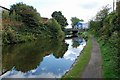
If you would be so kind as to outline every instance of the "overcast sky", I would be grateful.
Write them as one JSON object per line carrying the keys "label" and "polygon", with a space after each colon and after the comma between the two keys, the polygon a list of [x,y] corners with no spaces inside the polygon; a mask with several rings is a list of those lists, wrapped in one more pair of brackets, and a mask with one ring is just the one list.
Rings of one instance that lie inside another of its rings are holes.
{"label": "overcast sky", "polygon": [[38,12],[40,13],[42,17],[46,17],[51,18],[51,14],[55,11],[62,11],[63,15],[67,18],[69,25],[70,23],[71,16],[72,17],[77,17],[84,20],[85,21],[87,21],[94,17],[97,12],[104,6],[108,4],[109,4],[111,8],[112,6],[112,1],[114,0],[0,0],[0,5],[2,6],[6,6],[4,7],[10,8],[10,5],[20,2],[27,3],[25,4],[30,5],[37,9]]}

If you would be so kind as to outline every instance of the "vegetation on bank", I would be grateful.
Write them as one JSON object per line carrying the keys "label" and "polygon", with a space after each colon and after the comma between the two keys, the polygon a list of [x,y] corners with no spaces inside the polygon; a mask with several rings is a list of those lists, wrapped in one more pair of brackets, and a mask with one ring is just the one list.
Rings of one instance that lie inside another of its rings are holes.
{"label": "vegetation on bank", "polygon": [[83,38],[87,41],[90,36],[89,37],[90,34],[89,33],[85,31],[86,32],[78,32],[77,35],[82,38]]}
{"label": "vegetation on bank", "polygon": [[[2,19],[3,25],[2,29],[3,35],[2,35],[3,40],[3,44],[12,44],[25,42],[30,41],[32,41],[39,38],[40,37],[46,38],[46,37],[58,39],[58,38],[62,40],[64,39],[64,35],[63,28],[64,27],[67,25],[67,20],[60,11],[59,14],[60,12],[59,16],[56,11],[52,13],[54,14],[50,15],[54,17],[50,19],[41,17],[40,15],[35,8],[32,7],[34,6],[30,6],[23,3],[16,3],[11,6],[10,11],[4,10],[3,9],[2,15]],[[58,20],[56,17],[58,16],[63,19]],[[66,21],[65,23],[63,22]],[[62,25],[63,24],[65,25]]]}
{"label": "vegetation on bank", "polygon": [[119,46],[120,42],[120,1],[118,1],[116,7],[117,5],[116,11],[109,12],[110,7],[109,9],[107,6],[103,8],[103,9],[98,12],[95,18],[95,19],[90,21],[90,32],[91,30],[92,34],[94,34],[98,41],[100,45],[101,52],[103,61],[101,62],[103,62],[102,66],[103,70],[102,73],[103,71],[103,77],[106,78],[120,78],[120,44]]}
{"label": "vegetation on bank", "polygon": [[102,63],[103,61],[102,67],[103,71],[102,72],[103,74],[101,75],[105,78],[118,78],[119,77],[118,73],[115,69],[118,62],[116,58],[115,57],[115,52],[112,50],[115,50],[111,48],[109,44],[104,45],[104,42],[102,41],[98,41],[99,43],[102,55]]}
{"label": "vegetation on bank", "polygon": [[72,67],[62,78],[64,80],[64,79],[67,80],[65,79],[72,80],[74,78],[80,78],[80,75],[81,77],[83,70],[84,72],[85,67],[88,63],[90,58],[92,47],[91,37],[89,35],[86,46],[85,47],[81,53],[81,54],[77,59],[73,66]]}

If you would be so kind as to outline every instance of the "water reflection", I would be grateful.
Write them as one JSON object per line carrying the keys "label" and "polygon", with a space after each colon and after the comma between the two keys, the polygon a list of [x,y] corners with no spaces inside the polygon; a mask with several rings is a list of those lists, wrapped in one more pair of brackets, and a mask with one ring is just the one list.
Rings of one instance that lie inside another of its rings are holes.
{"label": "water reflection", "polygon": [[3,47],[3,59],[2,57],[3,61],[2,59],[3,63],[3,68],[5,71],[8,70],[12,69],[15,65],[16,70],[24,72],[31,70],[35,68],[36,68],[40,61],[41,62],[43,59],[43,57],[52,53],[54,53],[54,55],[56,58],[63,57],[64,54],[67,49],[67,44],[66,44],[62,42],[57,40],[58,41],[52,40],[42,40],[38,41],[29,43],[22,44],[10,46],[7,46]]}
{"label": "water reflection", "polygon": [[[74,38],[66,40],[67,44],[69,44],[67,52],[64,54],[64,58],[68,59],[72,61],[76,61],[74,60],[78,57],[76,56],[80,56],[79,55],[83,49],[86,44],[85,40],[77,37],[78,38]],[[77,42],[77,46],[74,46],[74,44],[76,44]]]}
{"label": "water reflection", "polygon": [[[74,39],[69,39],[64,42],[57,40],[43,40],[45,39],[38,41],[40,40],[31,43],[27,43],[18,45],[10,46],[5,46],[3,49],[3,69],[7,72],[0,77],[12,77],[21,78],[19,77],[26,78],[55,78],[55,77],[59,78],[63,75],[64,75],[66,71],[70,69],[71,65],[72,65],[79,54],[83,48],[86,44],[85,41],[79,38],[72,38]],[[73,45],[76,43],[80,45],[75,46]],[[68,43],[69,45],[69,46],[67,45]]]}
{"label": "water reflection", "polygon": [[73,38],[72,41],[73,45],[72,43],[73,48],[77,48],[83,41],[84,39]]}

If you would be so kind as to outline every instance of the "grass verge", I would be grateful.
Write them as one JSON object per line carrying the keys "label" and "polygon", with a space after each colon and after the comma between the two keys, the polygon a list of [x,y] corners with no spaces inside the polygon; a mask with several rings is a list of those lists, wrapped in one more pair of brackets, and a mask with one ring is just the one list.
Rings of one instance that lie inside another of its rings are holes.
{"label": "grass verge", "polygon": [[62,80],[66,79],[64,80],[68,79],[71,80],[69,79],[76,78],[80,78],[82,74],[82,73],[84,70],[90,59],[92,47],[92,44],[91,37],[89,37],[86,45],[81,54],[78,58],[77,60],[70,71],[67,72],[62,78]]}
{"label": "grass verge", "polygon": [[117,63],[116,59],[115,59],[113,54],[115,54],[114,51],[116,51],[112,49],[114,48],[111,48],[109,44],[104,44],[104,42],[102,41],[98,41],[98,42],[100,46],[101,53],[102,57],[102,74],[103,78],[119,78],[116,76],[118,76],[116,68],[115,70]]}

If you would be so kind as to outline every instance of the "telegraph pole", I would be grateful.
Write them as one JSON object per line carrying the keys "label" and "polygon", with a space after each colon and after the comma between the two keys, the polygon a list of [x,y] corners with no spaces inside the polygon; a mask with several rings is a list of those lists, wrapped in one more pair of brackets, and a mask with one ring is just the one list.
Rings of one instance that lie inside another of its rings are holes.
{"label": "telegraph pole", "polygon": [[113,0],[113,12],[115,8],[115,0]]}

